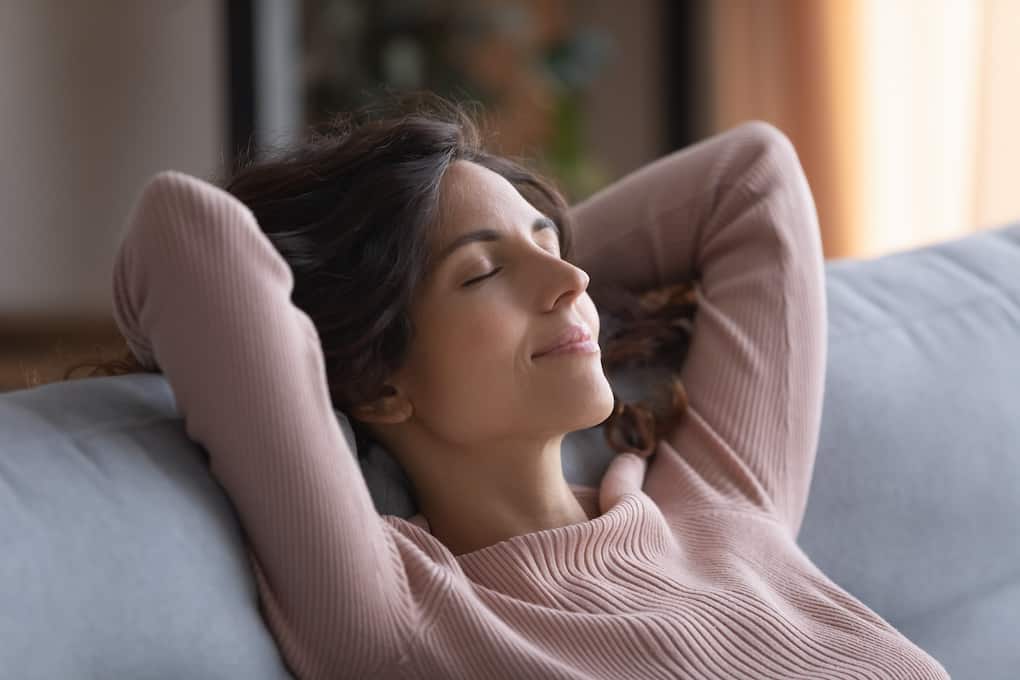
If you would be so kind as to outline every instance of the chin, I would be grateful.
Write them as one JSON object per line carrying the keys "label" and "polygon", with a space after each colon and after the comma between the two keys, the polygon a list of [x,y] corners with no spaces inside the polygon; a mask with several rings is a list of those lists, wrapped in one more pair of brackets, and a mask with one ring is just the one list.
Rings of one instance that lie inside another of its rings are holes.
{"label": "chin", "polygon": [[610,391],[608,398],[602,411],[601,416],[596,425],[599,425],[603,423],[612,415],[615,403],[612,393]]}
{"label": "chin", "polygon": [[613,394],[610,386],[607,381],[602,388],[597,390],[590,402],[588,411],[591,415],[588,424],[584,425],[585,428],[595,427],[606,421],[612,413],[615,404]]}
{"label": "chin", "polygon": [[604,375],[597,378],[593,374],[585,379],[574,382],[564,381],[536,396],[531,405],[531,410],[547,415],[556,414],[556,419],[561,422],[566,431],[576,431],[601,425],[612,413],[615,404],[611,386]]}

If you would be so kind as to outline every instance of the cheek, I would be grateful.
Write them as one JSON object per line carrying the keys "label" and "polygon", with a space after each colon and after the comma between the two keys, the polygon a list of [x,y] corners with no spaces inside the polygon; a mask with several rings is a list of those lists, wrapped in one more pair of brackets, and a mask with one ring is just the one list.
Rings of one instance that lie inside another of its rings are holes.
{"label": "cheek", "polygon": [[439,391],[445,393],[434,397],[469,402],[479,399],[481,395],[505,392],[520,382],[527,345],[526,321],[518,311],[491,305],[448,307],[432,319],[422,358],[427,362],[428,388],[432,393]]}
{"label": "cheek", "polygon": [[523,322],[509,310],[480,305],[449,310],[444,319],[437,351],[443,355],[451,370],[458,372],[473,371],[491,372],[495,369],[506,370],[508,363],[516,359],[522,342]]}
{"label": "cheek", "polygon": [[[508,414],[519,408],[528,394],[527,331],[524,319],[508,311],[489,308],[485,310],[445,310],[430,319],[431,325],[414,349],[416,382],[415,390],[422,414],[436,428],[452,439],[470,439],[479,433],[514,421]],[[494,408],[492,404],[501,404],[502,408]],[[451,418],[454,413],[464,417]]]}

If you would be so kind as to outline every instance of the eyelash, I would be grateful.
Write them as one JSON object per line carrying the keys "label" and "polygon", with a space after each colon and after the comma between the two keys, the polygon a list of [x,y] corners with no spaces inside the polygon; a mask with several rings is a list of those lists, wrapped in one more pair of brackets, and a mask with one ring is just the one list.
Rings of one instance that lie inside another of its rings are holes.
{"label": "eyelash", "polygon": [[503,267],[497,267],[483,276],[477,277],[466,282],[461,287],[469,287],[476,284],[500,271]]}
{"label": "eyelash", "polygon": [[462,284],[462,288],[470,287],[492,276],[497,273],[504,268],[500,266],[495,268],[491,271],[481,276],[472,279]]}

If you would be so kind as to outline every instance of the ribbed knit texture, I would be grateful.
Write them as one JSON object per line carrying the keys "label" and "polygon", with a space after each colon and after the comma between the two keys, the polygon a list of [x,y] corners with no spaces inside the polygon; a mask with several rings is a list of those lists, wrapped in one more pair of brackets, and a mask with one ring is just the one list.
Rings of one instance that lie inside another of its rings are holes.
{"label": "ribbed knit texture", "polygon": [[947,678],[942,666],[818,570],[795,543],[807,500],[820,426],[827,342],[824,266],[815,207],[795,149],[773,126],[755,120],[660,158],[574,206],[575,260],[595,281],[613,281],[635,290],[699,278],[699,309],[681,375],[691,401],[687,417],[647,461],[630,453],[616,456],[597,489],[571,486],[593,520],[523,535],[456,557],[429,533],[425,517],[380,516],[331,407],[319,337],[309,317],[292,303],[293,274],[243,204],[210,183],[178,172],[161,172],[149,180],[125,227],[114,269],[115,318],[135,355],[147,366],[159,365],[171,386],[188,435],[210,453],[210,472],[227,492],[242,523],[264,618],[290,671],[298,678],[520,679],[525,678],[777,678]]}

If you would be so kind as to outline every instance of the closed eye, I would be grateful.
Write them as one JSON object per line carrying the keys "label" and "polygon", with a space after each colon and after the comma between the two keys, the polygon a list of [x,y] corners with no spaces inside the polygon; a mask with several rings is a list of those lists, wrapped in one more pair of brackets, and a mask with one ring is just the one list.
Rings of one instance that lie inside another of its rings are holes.
{"label": "closed eye", "polygon": [[493,275],[502,269],[502,267],[497,267],[486,274],[479,277],[474,278],[462,284],[462,287],[468,287],[473,285]]}
{"label": "closed eye", "polygon": [[[491,271],[483,275],[469,280],[464,283],[460,286],[465,288],[472,286],[494,275],[504,268],[502,267],[496,267]],[[559,255],[555,255],[558,257],[563,258]]]}

